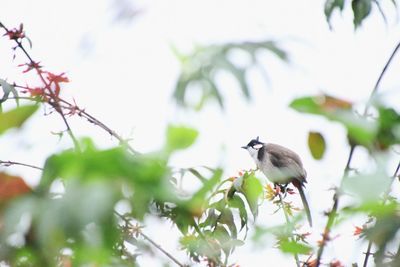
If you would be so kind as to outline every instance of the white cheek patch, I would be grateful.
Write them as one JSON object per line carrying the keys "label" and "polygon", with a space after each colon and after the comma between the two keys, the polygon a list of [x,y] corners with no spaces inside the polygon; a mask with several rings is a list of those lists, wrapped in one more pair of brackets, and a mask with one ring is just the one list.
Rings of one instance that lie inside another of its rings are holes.
{"label": "white cheek patch", "polygon": [[254,145],[253,148],[258,150],[259,149],[264,145],[260,144],[256,144],[258,145]]}

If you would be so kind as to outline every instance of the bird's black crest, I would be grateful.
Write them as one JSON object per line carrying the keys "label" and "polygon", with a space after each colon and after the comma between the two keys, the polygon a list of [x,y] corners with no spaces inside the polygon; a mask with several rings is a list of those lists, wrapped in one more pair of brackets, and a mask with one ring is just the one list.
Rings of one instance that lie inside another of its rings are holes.
{"label": "bird's black crest", "polygon": [[259,137],[255,138],[257,139],[252,139],[248,144],[247,146],[250,147],[254,147],[254,146],[259,144],[263,144],[263,143],[259,141]]}

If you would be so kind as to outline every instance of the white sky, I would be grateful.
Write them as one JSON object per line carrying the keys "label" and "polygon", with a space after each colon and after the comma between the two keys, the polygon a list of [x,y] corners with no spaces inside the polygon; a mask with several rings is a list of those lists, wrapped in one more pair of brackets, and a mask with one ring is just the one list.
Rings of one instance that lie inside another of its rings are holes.
{"label": "white sky", "polygon": [[[384,64],[400,38],[400,27],[396,24],[396,15],[389,2],[382,5],[387,12],[389,22],[386,26],[380,15],[375,11],[357,32],[353,31],[351,11],[348,6],[342,15],[335,13],[332,22],[334,30],[330,32],[323,13],[323,1],[202,0],[132,1],[142,12],[131,21],[115,21],[116,4],[124,1],[100,0],[96,1],[2,0],[0,15],[2,23],[11,27],[24,23],[28,35],[34,43],[31,54],[50,70],[57,72],[66,72],[71,81],[63,90],[67,98],[73,96],[80,106],[125,137],[132,137],[134,148],[143,152],[156,150],[163,145],[165,127],[169,122],[189,124],[200,130],[201,136],[193,149],[174,157],[171,163],[178,167],[205,165],[216,166],[223,164],[226,176],[232,176],[239,170],[254,167],[251,158],[239,148],[258,134],[263,141],[282,144],[298,152],[302,157],[309,176],[307,191],[315,223],[313,241],[317,240],[325,222],[322,213],[331,206],[331,193],[326,190],[339,182],[348,152],[344,131],[341,127],[318,118],[299,114],[286,107],[294,97],[325,92],[360,103],[366,100]],[[171,95],[179,70],[179,65],[170,48],[172,44],[182,51],[189,51],[194,44],[207,44],[260,39],[276,39],[291,55],[291,65],[282,63],[274,57],[266,55],[262,62],[270,78],[267,85],[257,70],[250,72],[249,79],[254,100],[249,104],[244,101],[237,86],[230,78],[222,77],[220,82],[227,101],[225,112],[221,112],[217,106],[212,104],[199,113],[183,111],[174,106]],[[70,141],[65,137],[60,143],[51,133],[65,129],[57,116],[44,117],[40,114],[26,125],[25,131],[9,133],[0,140],[0,159],[22,161],[41,166],[48,155],[70,145]],[[293,266],[293,259],[282,255],[270,248],[274,242],[270,241],[256,249],[249,244],[237,250],[233,259],[243,266],[262,266],[267,262],[279,262],[279,266]],[[355,221],[354,225],[348,225],[342,229],[335,248],[329,248],[326,255],[339,258],[350,265],[365,247],[354,247],[353,227],[361,221]],[[171,233],[169,226],[149,219],[148,234],[184,261],[185,254],[176,250],[177,244],[169,241],[177,236],[173,231],[171,237],[163,237],[167,233]],[[78,136],[92,136],[100,146],[110,146],[117,143],[104,132],[79,119],[72,119],[72,127]],[[317,162],[312,159],[306,145],[308,130],[316,130],[323,133],[328,143],[328,149],[324,160]],[[0,43],[2,63],[0,67],[1,77],[24,82],[14,67],[22,61],[20,56],[11,64],[10,44],[4,37]],[[382,83],[382,91],[390,93],[389,101],[394,102],[400,95],[398,91],[400,63],[396,60]],[[282,219],[282,214],[271,216],[273,208],[269,203],[264,205],[259,221],[268,225]],[[22,174],[32,184],[37,183],[39,175],[33,171],[20,168],[10,168],[6,171]],[[139,260],[146,266],[157,266],[157,261],[148,256]],[[365,161],[365,155],[357,153],[354,162],[360,165]]]}

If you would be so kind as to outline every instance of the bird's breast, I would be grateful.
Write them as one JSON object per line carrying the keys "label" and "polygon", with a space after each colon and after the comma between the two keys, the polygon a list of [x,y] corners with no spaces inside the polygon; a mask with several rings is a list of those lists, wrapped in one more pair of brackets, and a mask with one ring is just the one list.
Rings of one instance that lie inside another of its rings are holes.
{"label": "bird's breast", "polygon": [[281,167],[280,168],[272,164],[273,163],[269,160],[264,160],[264,162],[258,161],[257,164],[258,167],[269,180],[274,183],[283,184],[290,183],[293,178],[293,174],[289,168]]}

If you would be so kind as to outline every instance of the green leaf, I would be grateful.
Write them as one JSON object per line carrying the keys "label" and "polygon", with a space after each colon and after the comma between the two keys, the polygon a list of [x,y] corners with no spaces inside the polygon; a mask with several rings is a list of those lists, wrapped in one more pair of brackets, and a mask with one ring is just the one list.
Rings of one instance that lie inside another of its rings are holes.
{"label": "green leaf", "polygon": [[228,203],[230,207],[235,208],[236,208],[239,210],[239,214],[241,222],[241,225],[240,230],[241,230],[245,227],[243,226],[247,226],[248,217],[246,209],[245,204],[241,197],[237,195],[233,195],[233,196],[229,201]]}
{"label": "green leaf", "polygon": [[293,241],[284,240],[279,243],[280,244],[279,246],[282,252],[293,254],[308,254],[312,249],[311,247],[304,244],[303,244]]}
{"label": "green leaf", "polygon": [[344,7],[344,0],[326,0],[325,2],[324,11],[327,21],[330,27],[331,27],[330,21],[331,19],[332,14],[335,9],[340,9],[338,10],[343,11]]}
{"label": "green leaf", "polygon": [[237,231],[236,226],[234,222],[234,219],[232,211],[229,209],[224,209],[221,214],[219,219],[219,223],[221,224],[225,224],[228,228],[230,231],[230,233],[231,237],[236,239],[237,237]]}
{"label": "green leaf", "polygon": [[364,19],[368,16],[371,11],[371,4],[372,0],[352,0],[352,6],[354,17],[353,21],[355,28],[358,28],[361,24]]}
{"label": "green leaf", "polygon": [[319,115],[333,121],[339,122],[346,128],[350,138],[358,144],[366,146],[370,146],[375,138],[378,130],[377,123],[366,119],[355,114],[351,109],[352,105],[349,102],[326,95],[320,96],[313,96],[297,98],[291,102],[290,107],[300,112],[305,113]]}
{"label": "green leaf", "polygon": [[19,103],[18,93],[14,86],[10,84],[6,81],[2,79],[0,79],[0,85],[2,88],[4,93],[2,99],[0,99],[0,105],[7,100],[10,93],[13,93],[17,105],[18,107]]}
{"label": "green leaf", "polygon": [[249,205],[251,211],[255,219],[258,213],[258,202],[263,193],[263,188],[261,182],[252,174],[250,174],[246,173],[244,178],[243,181],[242,187],[242,191]]}
{"label": "green leaf", "polygon": [[189,147],[195,142],[198,136],[198,131],[192,128],[187,127],[183,126],[169,125],[167,131],[167,151],[171,151],[188,148]]}
{"label": "green leaf", "polygon": [[122,147],[103,150],[98,150],[94,147],[88,146],[80,152],[68,150],[52,156],[47,159],[44,168],[39,188],[42,191],[48,191],[52,183],[56,178],[60,178],[65,181],[74,180],[78,180],[84,183],[89,183],[102,180],[109,181],[113,181],[112,185],[118,187],[123,184],[127,186],[129,190],[133,192],[131,199],[135,217],[140,220],[148,210],[150,202],[153,200],[163,202],[168,201],[174,203],[177,201],[177,197],[166,177],[169,173],[165,160],[159,158],[155,155],[132,155],[128,153]]}
{"label": "green leaf", "polygon": [[206,197],[219,182],[221,178],[222,174],[222,170],[218,168],[214,173],[212,177],[204,183],[202,187],[192,196],[192,198],[187,201],[186,204],[191,213],[195,216],[200,216],[203,212],[204,206],[206,199]]}
{"label": "green leaf", "polygon": [[377,138],[377,144],[378,148],[383,150],[388,149],[392,145],[398,144],[400,141],[400,114],[396,113],[398,112],[392,108],[387,108],[382,106],[378,107],[379,117],[378,121],[379,127]]}
{"label": "green leaf", "polygon": [[308,146],[312,155],[314,159],[318,160],[322,159],[323,156],[325,152],[326,147],[326,143],[324,138],[321,133],[317,132],[309,132],[308,139]]}
{"label": "green leaf", "polygon": [[2,113],[0,113],[0,134],[4,133],[6,131],[11,128],[17,128],[21,127],[24,122],[31,116],[35,113],[39,107],[38,105],[28,105],[24,106],[18,107],[12,110]]}
{"label": "green leaf", "polygon": [[[181,72],[176,83],[173,96],[179,106],[194,108],[197,110],[201,109],[208,100],[216,100],[220,107],[224,109],[224,99],[217,82],[216,78],[216,74],[222,71],[226,72],[234,78],[246,99],[250,99],[251,95],[249,85],[246,79],[246,75],[251,66],[257,66],[257,52],[262,51],[271,52],[283,61],[287,61],[288,57],[286,52],[278,47],[276,43],[272,41],[262,41],[258,42],[235,42],[218,45],[211,45],[203,47],[196,47],[190,55],[182,55],[172,46],[173,51],[177,57],[181,64]],[[234,64],[229,58],[231,50],[241,50],[249,55],[252,60],[252,64],[244,67],[240,67]],[[193,102],[191,91],[201,90],[199,96]]]}
{"label": "green leaf", "polygon": [[343,183],[343,190],[350,192],[364,202],[373,202],[378,200],[382,193],[386,192],[389,187],[390,187],[392,179],[382,171],[378,171],[370,174],[365,174],[353,176],[345,176]]}

